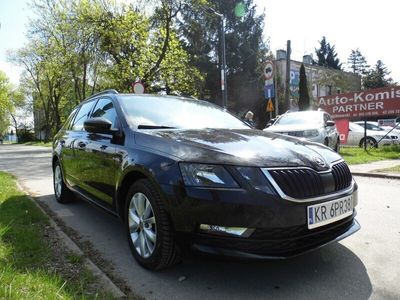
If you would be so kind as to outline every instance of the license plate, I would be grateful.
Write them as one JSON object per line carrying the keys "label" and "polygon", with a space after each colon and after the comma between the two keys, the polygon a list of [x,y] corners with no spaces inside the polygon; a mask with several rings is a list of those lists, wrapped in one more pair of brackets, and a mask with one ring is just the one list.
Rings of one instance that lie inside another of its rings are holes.
{"label": "license plate", "polygon": [[354,206],[353,199],[353,194],[342,198],[310,206],[307,207],[308,229],[312,229],[329,224],[346,217],[352,215]]}

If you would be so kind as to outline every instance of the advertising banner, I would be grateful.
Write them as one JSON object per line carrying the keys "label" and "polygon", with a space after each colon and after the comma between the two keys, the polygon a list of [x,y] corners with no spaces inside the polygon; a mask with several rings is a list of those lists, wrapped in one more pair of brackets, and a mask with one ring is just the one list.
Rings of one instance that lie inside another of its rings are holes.
{"label": "advertising banner", "polygon": [[348,93],[318,97],[318,106],[331,114],[332,117],[336,119],[351,118],[368,117],[375,116],[396,115],[400,115],[400,86],[396,86],[392,87],[388,87]]}
{"label": "advertising banner", "polygon": [[339,133],[340,143],[343,144],[347,144],[347,140],[349,131],[349,119],[339,119],[335,120],[336,127]]}

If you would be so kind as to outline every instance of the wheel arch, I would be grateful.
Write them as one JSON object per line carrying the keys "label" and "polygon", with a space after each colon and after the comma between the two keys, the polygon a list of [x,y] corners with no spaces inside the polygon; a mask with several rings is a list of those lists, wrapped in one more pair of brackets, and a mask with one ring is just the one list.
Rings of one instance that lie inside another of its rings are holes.
{"label": "wheel arch", "polygon": [[123,215],[124,217],[125,199],[126,195],[131,185],[137,181],[143,179],[147,179],[153,181],[155,180],[148,174],[146,174],[140,170],[129,170],[123,177],[119,185],[118,184],[117,194],[116,209],[118,214],[123,221],[125,221]]}

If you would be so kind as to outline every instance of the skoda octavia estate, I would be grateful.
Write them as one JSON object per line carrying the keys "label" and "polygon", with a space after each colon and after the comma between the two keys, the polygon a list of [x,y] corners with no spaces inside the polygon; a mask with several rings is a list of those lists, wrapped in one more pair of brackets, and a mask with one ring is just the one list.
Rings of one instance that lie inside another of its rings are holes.
{"label": "skoda octavia estate", "polygon": [[92,96],[75,108],[54,140],[52,162],[54,174],[54,186],[56,201],[66,204],[77,195],[119,217],[125,225],[126,233],[133,256],[144,267],[155,270],[174,265],[188,249],[228,256],[260,259],[288,258],[342,239],[357,231],[360,227],[356,220],[357,188],[347,165],[339,155],[326,146],[270,132],[251,129],[240,120],[214,104],[204,101],[168,96],[121,94],[112,89]]}

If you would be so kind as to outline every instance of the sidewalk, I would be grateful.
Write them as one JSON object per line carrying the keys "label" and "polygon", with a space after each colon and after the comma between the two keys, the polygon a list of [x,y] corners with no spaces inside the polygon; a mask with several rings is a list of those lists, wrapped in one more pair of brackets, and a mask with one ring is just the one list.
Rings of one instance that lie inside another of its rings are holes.
{"label": "sidewalk", "polygon": [[363,176],[376,177],[387,178],[400,179],[400,173],[391,172],[378,172],[378,170],[390,168],[400,165],[400,159],[396,160],[387,160],[377,161],[365,164],[348,165],[353,175]]}

